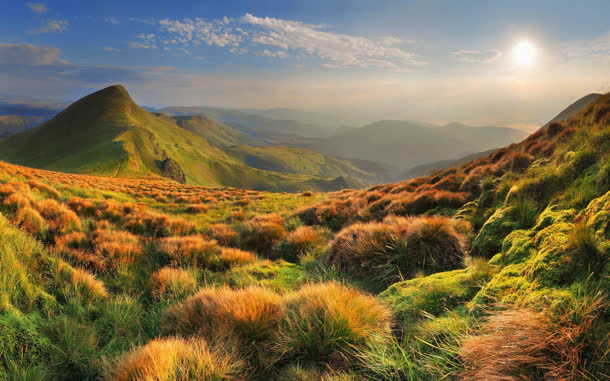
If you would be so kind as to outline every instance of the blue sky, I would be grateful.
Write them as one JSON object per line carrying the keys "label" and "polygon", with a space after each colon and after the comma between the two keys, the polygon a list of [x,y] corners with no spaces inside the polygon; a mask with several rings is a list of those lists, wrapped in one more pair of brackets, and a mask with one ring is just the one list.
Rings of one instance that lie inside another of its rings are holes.
{"label": "blue sky", "polygon": [[[108,84],[123,83],[141,105],[210,105],[249,108],[298,108],[356,115],[364,122],[375,119],[420,119],[434,122],[456,120],[474,124],[533,125],[541,123],[575,99],[590,92],[609,91],[610,79],[610,1],[603,1],[191,1],[79,1],[9,2],[0,14],[0,92],[2,96],[62,100],[72,100]],[[525,40],[533,49],[533,58],[525,65],[514,47]]]}

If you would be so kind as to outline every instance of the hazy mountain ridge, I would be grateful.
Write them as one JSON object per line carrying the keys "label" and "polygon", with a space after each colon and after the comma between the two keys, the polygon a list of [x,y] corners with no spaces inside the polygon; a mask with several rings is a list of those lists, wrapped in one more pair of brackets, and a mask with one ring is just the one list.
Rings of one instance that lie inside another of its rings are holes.
{"label": "hazy mountain ridge", "polygon": [[363,127],[355,128],[329,138],[306,144],[307,147],[325,154],[353,159],[363,159],[383,163],[404,170],[418,164],[446,159],[455,159],[470,153],[506,145],[523,139],[527,136],[525,132],[511,128],[491,127],[472,127],[456,124],[431,128],[430,124],[412,121],[391,121],[387,120],[374,123]]}

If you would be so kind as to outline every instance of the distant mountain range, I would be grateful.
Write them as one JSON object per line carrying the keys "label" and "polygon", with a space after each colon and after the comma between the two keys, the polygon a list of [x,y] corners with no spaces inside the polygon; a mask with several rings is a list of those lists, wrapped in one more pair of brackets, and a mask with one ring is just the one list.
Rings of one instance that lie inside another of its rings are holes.
{"label": "distant mountain range", "polygon": [[403,171],[416,165],[434,161],[454,159],[476,152],[493,148],[501,147],[524,139],[528,134],[523,131],[511,128],[499,127],[472,127],[456,123],[435,127],[429,124],[413,121],[398,121],[388,120],[378,122],[359,128],[354,128],[331,137],[306,143],[304,146],[324,154],[352,159],[362,159],[377,162],[397,168]]}

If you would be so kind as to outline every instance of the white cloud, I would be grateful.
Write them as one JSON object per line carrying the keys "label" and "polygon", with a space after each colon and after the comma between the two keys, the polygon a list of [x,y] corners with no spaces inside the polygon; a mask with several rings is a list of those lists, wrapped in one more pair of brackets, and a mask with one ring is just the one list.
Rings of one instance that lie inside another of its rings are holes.
{"label": "white cloud", "polygon": [[34,66],[42,65],[62,64],[66,62],[60,59],[61,52],[58,48],[52,47],[40,47],[28,44],[6,44],[0,43],[0,64],[10,64]]}
{"label": "white cloud", "polygon": [[120,23],[118,19],[117,18],[112,16],[107,16],[109,17],[104,17],[104,21],[108,23],[114,24],[118,24]]}
{"label": "white cloud", "polygon": [[271,51],[267,49],[264,50],[260,51],[259,51],[255,53],[256,55],[277,58],[286,58],[289,54],[285,51],[280,50],[276,51]]}
{"label": "white cloud", "polygon": [[27,32],[31,34],[50,33],[61,33],[65,31],[69,30],[69,22],[66,20],[56,19],[52,19],[47,21],[47,23],[37,29],[30,30]]}
{"label": "white cloud", "polygon": [[48,11],[48,10],[47,6],[43,3],[39,3],[27,2],[26,5],[32,12],[39,13],[44,13]]}
{"label": "white cloud", "polygon": [[221,47],[230,46],[237,47],[242,40],[242,36],[240,32],[236,32],[230,27],[231,19],[226,17],[222,20],[215,20],[209,21],[199,18],[193,19],[186,19],[182,21],[165,19],[159,21],[162,30],[176,36],[170,43],[175,44],[179,43],[188,46],[192,45],[197,46],[203,43]]}
{"label": "white cloud", "polygon": [[131,41],[127,44],[132,48],[147,49],[157,49],[158,46],[155,34],[143,34],[143,33],[135,36],[142,41]]}
{"label": "white cloud", "polygon": [[153,43],[132,41],[128,43],[129,47],[133,48],[148,49],[155,49],[159,48]]}
{"label": "white cloud", "polygon": [[610,31],[605,34],[598,37],[592,40],[584,41],[574,41],[564,44],[561,51],[566,58],[570,60],[577,59],[600,58],[606,58],[610,57]]}
{"label": "white cloud", "polygon": [[111,47],[103,47],[102,50],[109,52],[120,52],[120,49],[115,48]]}
{"label": "white cloud", "polygon": [[[203,45],[227,47],[232,54],[244,54],[252,50],[254,55],[280,58],[313,56],[321,59],[324,66],[340,68],[351,67],[374,67],[400,70],[411,66],[424,64],[417,55],[404,49],[402,45],[414,42],[393,36],[388,36],[372,39],[327,31],[324,26],[307,24],[301,22],[266,17],[262,18],[246,13],[243,17],[236,19],[225,17],[221,19],[210,20],[201,18],[177,20],[164,19],[159,21],[160,27],[159,45],[165,50],[178,49],[189,49]],[[138,42],[134,47],[141,47],[142,42]],[[266,46],[261,49],[260,45]]]}
{"label": "white cloud", "polygon": [[130,16],[129,21],[146,24],[153,25],[155,24],[155,20],[153,18],[149,19],[144,19],[131,17]]}
{"label": "white cloud", "polygon": [[470,63],[483,63],[485,64],[490,63],[496,60],[502,56],[502,52],[498,50],[493,49],[491,50],[482,51],[476,50],[460,50],[451,52],[452,55],[455,56],[457,60]]}
{"label": "white cloud", "polygon": [[259,44],[274,46],[286,50],[299,50],[319,57],[326,61],[326,66],[337,67],[366,67],[403,68],[409,66],[424,64],[412,53],[394,46],[400,42],[398,38],[384,38],[379,42],[367,38],[324,31],[320,26],[307,24],[297,21],[284,20],[266,17],[261,19],[248,13],[240,19],[244,23],[254,26],[252,41]]}

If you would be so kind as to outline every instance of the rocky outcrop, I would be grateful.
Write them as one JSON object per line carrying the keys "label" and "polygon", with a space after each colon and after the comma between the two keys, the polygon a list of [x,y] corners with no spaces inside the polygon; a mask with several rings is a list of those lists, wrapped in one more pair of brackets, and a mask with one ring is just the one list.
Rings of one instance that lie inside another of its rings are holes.
{"label": "rocky outcrop", "polygon": [[166,158],[163,160],[158,161],[158,166],[161,171],[161,175],[165,177],[181,183],[186,183],[186,177],[184,172],[178,163],[174,160],[170,158]]}

